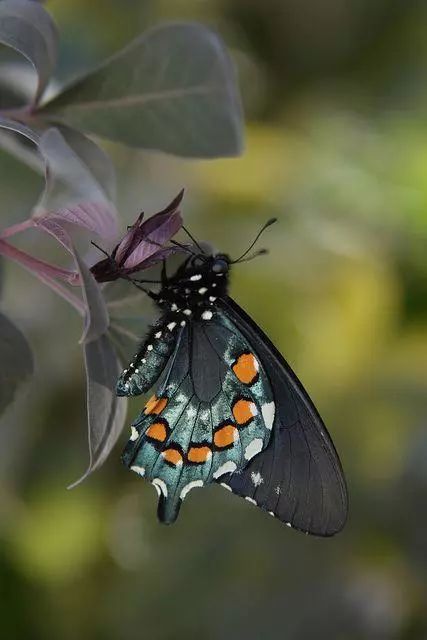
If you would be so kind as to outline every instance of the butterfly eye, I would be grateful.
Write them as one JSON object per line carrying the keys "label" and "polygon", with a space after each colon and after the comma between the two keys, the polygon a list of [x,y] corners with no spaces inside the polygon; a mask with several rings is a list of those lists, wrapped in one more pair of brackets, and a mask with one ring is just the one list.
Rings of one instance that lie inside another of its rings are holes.
{"label": "butterfly eye", "polygon": [[212,269],[213,273],[225,273],[227,272],[229,268],[229,264],[228,263],[225,259],[219,258],[213,262]]}

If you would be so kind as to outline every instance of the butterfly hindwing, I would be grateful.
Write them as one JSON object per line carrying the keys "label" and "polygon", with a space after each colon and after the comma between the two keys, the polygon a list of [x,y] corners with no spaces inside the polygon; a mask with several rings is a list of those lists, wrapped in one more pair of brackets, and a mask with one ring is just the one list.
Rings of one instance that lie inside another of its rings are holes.
{"label": "butterfly hindwing", "polygon": [[289,525],[305,532],[323,536],[333,535],[343,528],[347,514],[347,490],[339,458],[324,424],[303,387],[281,355],[259,328],[235,302],[227,297],[222,306],[229,321],[239,328],[263,366],[271,385],[276,407],[272,436],[269,446],[250,461],[248,465],[238,473],[229,474],[221,479],[235,493],[248,499]]}
{"label": "butterfly hindwing", "polygon": [[208,321],[193,321],[178,329],[176,345],[155,387],[155,394],[132,425],[132,435],[122,457],[127,466],[152,482],[159,492],[159,518],[165,522],[173,522],[176,518],[182,501],[191,489],[220,479],[225,474],[240,470],[269,443],[274,415],[274,402],[268,377],[243,335],[218,312],[214,312]]}

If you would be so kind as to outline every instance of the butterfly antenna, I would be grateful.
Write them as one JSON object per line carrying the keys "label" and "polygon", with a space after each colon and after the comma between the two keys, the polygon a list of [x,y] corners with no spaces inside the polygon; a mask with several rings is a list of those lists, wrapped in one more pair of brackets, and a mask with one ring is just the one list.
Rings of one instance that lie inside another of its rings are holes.
{"label": "butterfly antenna", "polygon": [[[204,254],[199,254],[194,251],[193,251],[187,246],[175,240],[170,239],[172,240],[169,241],[176,246],[180,247],[183,250],[192,255],[196,257],[200,257],[204,259],[206,258],[202,257],[206,254],[202,253]],[[196,242],[197,246],[200,246],[197,244]]]}
{"label": "butterfly antenna", "polygon": [[[277,218],[271,218],[265,223],[257,234],[253,241],[243,254],[239,258],[232,261],[231,264],[234,264],[242,261],[249,252],[254,246],[262,234],[266,229],[277,221]],[[265,250],[261,250],[254,255],[249,259],[252,259],[258,255],[261,255],[265,253]]]}
{"label": "butterfly antenna", "polygon": [[205,252],[201,246],[195,238],[189,231],[185,226],[182,226],[183,231],[187,234],[192,241],[198,248],[202,254],[205,254]]}
{"label": "butterfly antenna", "polygon": [[268,250],[264,248],[255,252],[249,256],[245,258],[243,258],[237,261],[239,263],[247,262],[252,260],[255,258],[259,257],[259,256],[268,254]]}
{"label": "butterfly antenna", "polygon": [[93,241],[91,241],[91,244],[109,259],[114,260],[110,254],[104,249],[98,245]]}

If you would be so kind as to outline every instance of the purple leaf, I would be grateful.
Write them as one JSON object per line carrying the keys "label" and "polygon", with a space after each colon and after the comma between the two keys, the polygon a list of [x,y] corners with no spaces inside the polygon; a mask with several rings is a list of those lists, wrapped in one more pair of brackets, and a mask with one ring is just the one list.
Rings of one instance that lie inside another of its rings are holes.
{"label": "purple leaf", "polygon": [[43,261],[30,255],[11,245],[7,242],[0,238],[0,254],[11,259],[25,267],[29,271],[35,274],[42,274],[49,277],[59,278],[69,283],[75,283],[76,279],[76,272],[70,271]]}
{"label": "purple leaf", "polygon": [[95,233],[102,237],[110,240],[116,238],[116,222],[110,216],[108,211],[103,203],[85,202],[61,208],[46,214],[46,217],[61,224],[68,223],[84,228],[91,232]]}
{"label": "purple leaf", "polygon": [[[96,233],[103,238],[112,239],[117,236],[118,230],[115,209],[104,190],[87,164],[68,145],[59,131],[55,129],[49,129],[40,137],[39,149],[46,163],[46,188],[34,214],[34,218],[47,217],[63,218],[64,221],[69,222]],[[64,202],[70,203],[63,207]]]}
{"label": "purple leaf", "polygon": [[[82,288],[82,293],[85,304],[85,311],[84,330],[80,342],[86,343],[99,338],[103,334],[107,331],[109,324],[109,320],[108,311],[100,288],[89,268],[85,263],[73,245],[70,237],[66,230],[56,220],[50,219],[44,219],[39,221],[40,225],[49,233],[55,237],[74,258],[78,271],[78,280]],[[77,273],[75,280],[77,280]]]}
{"label": "purple leaf", "polygon": [[[183,190],[165,210],[154,215],[145,222],[138,226],[133,237],[133,246],[127,256],[122,260],[120,256],[120,244],[115,257],[116,259],[125,269],[133,269],[141,265],[150,258],[154,257],[174,235],[178,232],[182,225],[182,218],[178,208],[182,200],[184,191]],[[158,256],[157,260],[163,259]]]}
{"label": "purple leaf", "polygon": [[174,200],[163,210],[143,222],[143,213],[140,214],[136,221],[129,229],[127,233],[113,251],[111,258],[105,258],[91,267],[92,272],[98,282],[105,282],[112,281],[149,267],[170,255],[180,250],[177,246],[169,247],[164,246],[182,226],[182,219],[179,207],[183,197],[183,189]]}

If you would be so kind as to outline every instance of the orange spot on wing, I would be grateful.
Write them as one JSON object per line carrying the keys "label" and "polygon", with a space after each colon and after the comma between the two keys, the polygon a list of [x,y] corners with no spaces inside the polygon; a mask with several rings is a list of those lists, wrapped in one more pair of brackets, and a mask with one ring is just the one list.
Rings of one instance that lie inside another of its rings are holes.
{"label": "orange spot on wing", "polygon": [[187,456],[189,462],[196,463],[204,463],[210,458],[211,454],[211,450],[208,446],[202,445],[204,446],[192,446],[189,450]]}
{"label": "orange spot on wing", "polygon": [[240,425],[244,425],[251,421],[256,414],[257,410],[255,404],[251,400],[243,399],[239,399],[234,403],[232,410],[233,415],[236,421]]}
{"label": "orange spot on wing", "polygon": [[232,367],[233,371],[238,379],[242,382],[246,384],[252,384],[256,379],[258,375],[258,363],[254,355],[250,353],[244,353],[238,357],[236,361]]}
{"label": "orange spot on wing", "polygon": [[214,443],[217,448],[225,448],[233,445],[237,437],[238,432],[236,427],[231,424],[226,424],[217,430],[214,435]]}
{"label": "orange spot on wing", "polygon": [[155,422],[148,428],[146,432],[146,436],[152,439],[160,442],[164,442],[167,436],[167,432],[166,425],[161,422]]}
{"label": "orange spot on wing", "polygon": [[165,408],[168,402],[167,398],[157,398],[154,394],[148,401],[145,407],[145,414],[154,414],[159,415]]}
{"label": "orange spot on wing", "polygon": [[181,453],[176,449],[171,448],[164,451],[163,451],[161,455],[162,455],[165,461],[176,466],[180,464],[182,464],[183,460]]}

